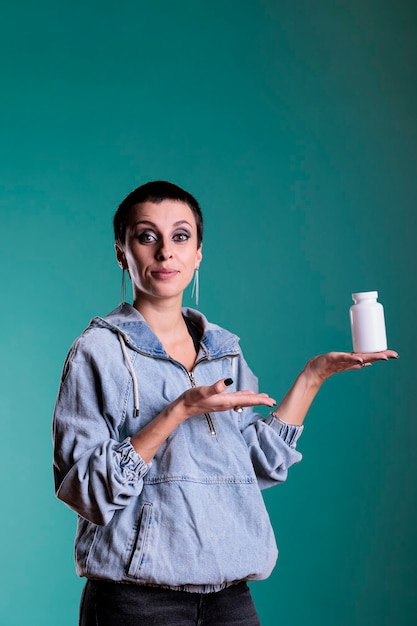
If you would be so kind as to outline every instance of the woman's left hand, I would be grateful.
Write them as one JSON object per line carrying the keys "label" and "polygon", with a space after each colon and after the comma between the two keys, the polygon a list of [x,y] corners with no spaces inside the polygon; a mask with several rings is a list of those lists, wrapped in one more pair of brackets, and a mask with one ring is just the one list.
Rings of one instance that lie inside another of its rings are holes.
{"label": "woman's left hand", "polygon": [[372,365],[376,361],[398,358],[398,353],[392,350],[384,350],[384,351],[373,353],[361,353],[331,352],[314,357],[307,363],[304,371],[309,376],[310,380],[320,385],[328,378],[334,374],[350,370],[355,370]]}

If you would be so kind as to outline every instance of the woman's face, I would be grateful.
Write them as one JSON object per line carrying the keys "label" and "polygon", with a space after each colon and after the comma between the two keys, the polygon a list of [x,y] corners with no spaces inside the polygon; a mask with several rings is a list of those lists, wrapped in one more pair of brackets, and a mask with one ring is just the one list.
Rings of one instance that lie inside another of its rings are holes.
{"label": "woman's face", "polygon": [[184,202],[166,199],[159,203],[154,203],[149,201],[133,206],[130,212],[126,230],[125,245],[116,244],[116,254],[120,266],[129,271],[133,286],[135,301],[153,300],[162,298],[182,300],[182,293],[191,280],[195,269],[199,266],[202,258],[201,245],[197,248],[197,232],[195,219],[192,210]]}

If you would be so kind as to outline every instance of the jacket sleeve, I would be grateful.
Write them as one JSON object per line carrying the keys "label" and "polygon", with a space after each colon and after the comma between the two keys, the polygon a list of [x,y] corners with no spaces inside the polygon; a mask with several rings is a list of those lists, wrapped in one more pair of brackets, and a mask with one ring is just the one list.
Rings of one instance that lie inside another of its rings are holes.
{"label": "jacket sleeve", "polygon": [[[296,444],[303,431],[303,426],[294,426],[283,423],[271,412],[266,419],[250,408],[245,408],[240,415],[240,429],[247,445],[260,488],[264,489],[286,480],[289,467],[302,459],[301,453],[296,450]],[[251,389],[258,393],[258,381],[247,364],[242,354],[239,355],[237,365],[237,370],[235,376],[237,389]]]}
{"label": "jacket sleeve", "polygon": [[119,441],[119,426],[123,417],[127,378],[123,368],[110,368],[113,361],[108,346],[104,343],[96,350],[89,349],[88,331],[76,341],[65,362],[53,419],[54,473],[56,495],[82,517],[98,525],[106,525],[117,510],[126,507],[132,497],[139,495],[143,486],[143,478],[149,470],[149,465],[144,462],[134,449],[129,438]]}

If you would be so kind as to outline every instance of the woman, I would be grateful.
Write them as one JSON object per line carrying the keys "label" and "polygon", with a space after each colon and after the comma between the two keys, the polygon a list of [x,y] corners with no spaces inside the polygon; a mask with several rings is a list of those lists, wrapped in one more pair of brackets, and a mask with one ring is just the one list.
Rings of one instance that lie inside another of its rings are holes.
{"label": "woman", "polygon": [[257,390],[257,381],[243,358],[236,336],[206,320],[198,311],[182,308],[182,294],[201,264],[203,223],[199,204],[189,193],[170,183],[159,181],[140,186],[123,201],[114,217],[116,257],[124,275],[128,271],[133,284],[134,306],[123,303],[105,318],[95,318],[73,346],[65,364],[54,416],[54,471],[57,496],[77,512],[76,561],[78,575],[87,577],[80,612],[81,626],[156,625],[254,626],[259,623],[246,581],[267,578],[274,566],[278,552],[260,490],[286,480],[288,468],[302,458],[296,447],[309,406],[324,380],[333,374],[370,365],[373,361],[398,357],[392,350],[374,354],[329,353],[310,360],[278,407],[265,420],[252,409],[258,405],[274,408],[276,400]]}

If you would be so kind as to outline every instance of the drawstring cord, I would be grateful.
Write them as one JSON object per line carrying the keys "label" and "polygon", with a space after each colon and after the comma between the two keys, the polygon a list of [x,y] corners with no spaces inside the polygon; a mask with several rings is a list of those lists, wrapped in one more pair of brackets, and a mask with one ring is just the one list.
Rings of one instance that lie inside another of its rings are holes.
{"label": "drawstring cord", "polygon": [[133,384],[134,406],[134,417],[139,417],[139,395],[137,378],[130,358],[127,350],[125,342],[121,333],[118,333],[118,336],[121,347],[126,363],[131,375]]}
{"label": "drawstring cord", "polygon": [[231,362],[232,370],[232,378],[234,381],[235,377],[237,368],[237,360],[238,362],[237,354],[236,356],[232,356],[232,364]]}

